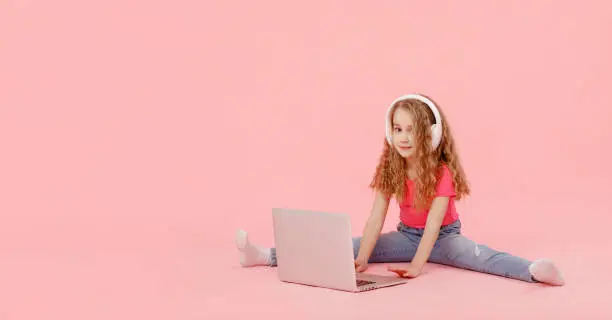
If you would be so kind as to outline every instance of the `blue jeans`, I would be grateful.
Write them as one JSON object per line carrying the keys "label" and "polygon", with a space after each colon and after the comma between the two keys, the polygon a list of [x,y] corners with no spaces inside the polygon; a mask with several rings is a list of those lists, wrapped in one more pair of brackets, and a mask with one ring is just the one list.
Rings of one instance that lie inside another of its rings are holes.
{"label": "blue jeans", "polygon": [[[461,234],[461,221],[455,221],[454,223],[441,227],[440,232],[430,255],[428,262],[445,265],[504,277],[529,282],[538,282],[532,278],[529,270],[531,261],[504,252],[498,251],[482,244],[478,244]],[[414,257],[425,229],[411,228],[400,222],[397,227],[397,231],[388,232],[380,235],[369,259],[369,263],[387,263],[410,262]],[[354,256],[356,257],[359,251],[361,238],[356,236],[353,240]],[[276,266],[276,251],[272,247],[272,266]]]}

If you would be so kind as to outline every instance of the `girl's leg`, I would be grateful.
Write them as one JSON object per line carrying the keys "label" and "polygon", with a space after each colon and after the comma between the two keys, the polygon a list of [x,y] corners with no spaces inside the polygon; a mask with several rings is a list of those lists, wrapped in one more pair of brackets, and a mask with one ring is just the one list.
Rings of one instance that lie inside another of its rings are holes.
{"label": "girl's leg", "polygon": [[[374,263],[401,262],[408,262],[412,260],[416,252],[417,245],[402,233],[395,231],[394,232],[382,233],[379,237],[371,254],[368,263]],[[354,258],[356,258],[359,252],[361,243],[361,237],[356,237],[352,238]],[[271,248],[271,261],[270,265],[275,266],[277,262],[276,257],[276,252],[275,248]]]}
{"label": "girl's leg", "polygon": [[469,270],[491,274],[531,282],[535,282],[530,273],[529,268],[531,261],[503,252],[498,251],[482,244],[478,244],[466,237],[460,234],[451,234],[439,238],[438,242],[433,249],[429,260],[432,262],[451,266]]}
{"label": "girl's leg", "polygon": [[[411,261],[415,254],[419,241],[414,239],[409,235],[395,231],[386,233],[380,235],[370,256],[369,263],[400,262],[407,262]],[[236,242],[241,254],[240,259],[241,265],[246,267],[253,266],[277,266],[276,252],[276,248],[266,248],[251,243],[245,231],[238,231],[236,238]],[[354,257],[356,257],[360,248],[361,237],[354,237],[353,244]]]}
{"label": "girl's leg", "polygon": [[[406,262],[410,262],[416,253],[418,242],[413,239],[408,234],[396,231],[381,234],[378,239],[368,261],[370,263],[383,263]],[[360,247],[361,237],[355,237],[353,241],[354,257],[357,257]]]}
{"label": "girl's leg", "polygon": [[455,229],[446,230],[442,230],[433,250],[430,256],[430,262],[447,265],[464,269],[496,275],[528,282],[544,282],[555,285],[563,285],[563,280],[561,274],[552,263],[546,260],[540,260],[533,262],[506,252],[499,251],[482,244],[479,244],[460,234],[459,229],[455,227]]}

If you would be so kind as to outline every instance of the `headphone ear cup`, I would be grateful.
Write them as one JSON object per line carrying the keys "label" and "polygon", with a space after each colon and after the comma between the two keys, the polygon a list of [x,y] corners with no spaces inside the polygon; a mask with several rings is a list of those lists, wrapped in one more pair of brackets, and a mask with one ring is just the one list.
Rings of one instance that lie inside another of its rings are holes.
{"label": "headphone ear cup", "polygon": [[432,125],[431,126],[432,146],[433,149],[436,149],[440,143],[441,141],[441,135],[440,124],[434,124]]}
{"label": "headphone ear cup", "polygon": [[389,145],[392,145],[392,140],[391,125],[389,121],[387,121],[386,126],[386,138]]}

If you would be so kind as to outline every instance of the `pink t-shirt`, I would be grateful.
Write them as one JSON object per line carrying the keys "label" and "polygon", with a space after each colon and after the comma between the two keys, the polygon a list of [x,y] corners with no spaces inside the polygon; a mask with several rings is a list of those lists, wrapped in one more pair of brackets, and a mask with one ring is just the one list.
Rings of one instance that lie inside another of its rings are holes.
{"label": "pink t-shirt", "polygon": [[[407,187],[405,200],[400,205],[400,221],[406,225],[415,228],[424,228],[425,226],[428,214],[428,210],[424,210],[418,211],[414,206],[414,184],[412,180],[407,180]],[[451,172],[444,164],[440,169],[442,170],[441,175],[436,187],[436,196],[446,196],[450,197],[448,206],[442,225],[447,225],[457,220],[458,216],[455,206],[454,196],[456,195]]]}

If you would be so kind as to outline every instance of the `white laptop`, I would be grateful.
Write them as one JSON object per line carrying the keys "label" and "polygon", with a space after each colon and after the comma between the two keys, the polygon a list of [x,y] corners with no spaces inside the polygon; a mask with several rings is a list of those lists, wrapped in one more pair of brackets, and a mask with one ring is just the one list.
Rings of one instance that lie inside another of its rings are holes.
{"label": "white laptop", "polygon": [[384,276],[355,272],[354,255],[350,219],[349,215],[290,209],[275,208],[272,210],[278,274],[280,281],[352,292],[361,292],[406,283],[407,279],[396,276]]}

